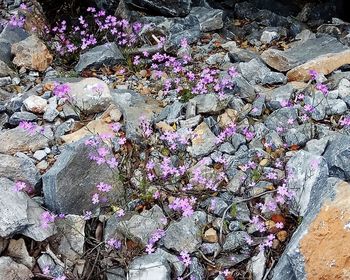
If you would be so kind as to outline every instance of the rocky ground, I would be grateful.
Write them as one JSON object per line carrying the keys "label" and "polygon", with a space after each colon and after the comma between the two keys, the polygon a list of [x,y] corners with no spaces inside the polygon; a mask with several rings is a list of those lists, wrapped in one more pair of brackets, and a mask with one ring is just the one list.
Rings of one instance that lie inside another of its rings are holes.
{"label": "rocky ground", "polygon": [[[350,147],[350,71],[350,24],[334,17],[332,2],[298,4],[275,1],[171,1],[164,5],[163,1],[96,1],[97,9],[77,10],[63,5],[49,11],[50,1],[6,1],[1,2],[0,43],[0,225],[0,280],[22,279],[105,279],[109,280],[206,279],[253,279],[257,280],[350,279],[350,167],[349,163]],[[51,18],[65,15],[68,9],[79,22],[70,32],[73,19],[55,24]],[[98,28],[89,34],[87,19],[89,12]],[[131,20],[117,21],[107,13]],[[98,8],[106,9],[108,13],[99,12]]]}

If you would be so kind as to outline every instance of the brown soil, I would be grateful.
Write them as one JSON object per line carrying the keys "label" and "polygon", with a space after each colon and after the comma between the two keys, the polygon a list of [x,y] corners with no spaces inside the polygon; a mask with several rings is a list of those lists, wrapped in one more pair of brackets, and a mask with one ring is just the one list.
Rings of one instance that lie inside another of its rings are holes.
{"label": "brown soil", "polygon": [[319,214],[315,219],[310,226],[308,234],[301,240],[300,245],[301,251],[305,258],[305,268],[308,280],[334,280],[338,279],[345,280],[350,280],[350,185],[344,182],[337,186],[337,197],[333,200],[324,204]]}

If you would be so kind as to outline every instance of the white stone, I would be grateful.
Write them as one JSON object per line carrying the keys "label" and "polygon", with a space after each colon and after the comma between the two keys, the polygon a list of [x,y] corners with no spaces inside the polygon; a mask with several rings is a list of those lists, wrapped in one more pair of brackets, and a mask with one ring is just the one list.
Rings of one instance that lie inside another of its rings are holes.
{"label": "white stone", "polygon": [[26,109],[31,112],[36,113],[40,113],[40,114],[45,112],[47,108],[47,100],[35,95],[31,95],[33,96],[30,96],[26,99],[25,99],[23,103]]}

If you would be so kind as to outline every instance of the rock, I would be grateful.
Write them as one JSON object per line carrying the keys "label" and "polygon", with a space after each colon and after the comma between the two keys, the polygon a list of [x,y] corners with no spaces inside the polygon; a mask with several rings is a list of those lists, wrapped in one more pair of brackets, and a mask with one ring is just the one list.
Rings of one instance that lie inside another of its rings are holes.
{"label": "rock", "polygon": [[191,7],[191,1],[189,0],[177,0],[169,2],[170,1],[162,0],[131,0],[129,1],[132,5],[136,5],[136,6],[145,8],[165,16],[185,16],[189,14]]}
{"label": "rock", "polygon": [[241,247],[246,244],[246,238],[250,236],[244,231],[236,231],[228,234],[225,241],[223,245],[223,251],[233,251]]}
{"label": "rock", "polygon": [[[346,47],[333,37],[327,35],[317,38],[308,40],[302,44],[289,49],[285,51],[281,51],[276,49],[271,48],[265,51],[261,54],[261,58],[266,64],[275,69],[281,72],[285,72],[290,70],[300,65],[324,55],[330,54],[335,55],[340,52],[346,50]],[[316,70],[318,69],[310,68]]]}
{"label": "rock", "polygon": [[49,97],[48,102],[47,108],[45,111],[43,117],[43,119],[49,122],[53,122],[58,115],[59,115],[59,111],[55,108],[57,108],[57,97],[55,96],[50,98]]}
{"label": "rock", "polygon": [[7,24],[3,30],[0,35],[0,60],[1,60],[7,64],[11,63],[11,45],[18,42],[23,40],[29,36],[27,32],[23,29],[19,27],[15,27],[10,24]]}
{"label": "rock", "polygon": [[16,181],[22,181],[26,183],[33,187],[37,184],[40,178],[39,174],[35,167],[34,163],[30,160],[3,154],[0,154],[0,177],[5,177],[11,180]]}
{"label": "rock", "polygon": [[248,266],[250,267],[250,270],[253,276],[253,279],[256,280],[262,280],[264,276],[265,267],[266,259],[264,252],[265,251],[260,251],[258,255],[252,257],[251,261]]}
{"label": "rock", "polygon": [[0,153],[13,154],[17,152],[24,151],[30,151],[34,152],[39,149],[45,148],[45,147],[49,146],[49,140],[53,139],[53,133],[50,128],[46,127],[43,133],[35,133],[34,135],[30,134],[22,128],[18,127],[17,128],[6,130],[0,132],[0,142],[4,144],[0,146]]}
{"label": "rock", "polygon": [[331,176],[338,177],[342,179],[349,180],[350,178],[350,167],[347,163],[347,159],[349,154],[350,148],[350,137],[346,135],[338,134],[332,137],[329,141],[325,151],[323,155],[328,165],[329,169],[329,173]]}
{"label": "rock", "polygon": [[110,268],[112,269],[108,269],[106,273],[107,280],[125,280],[126,278],[124,269],[120,268]]}
{"label": "rock", "polygon": [[206,279],[205,274],[205,269],[201,263],[198,259],[199,258],[193,257],[195,258],[192,258],[190,266],[190,272],[194,279],[200,280],[204,280]]}
{"label": "rock", "polygon": [[193,9],[192,7],[190,14],[194,16],[198,19],[200,27],[201,32],[207,32],[217,30],[222,28],[223,26],[223,11],[219,9],[211,9],[204,7],[194,7]]}
{"label": "rock", "polygon": [[7,256],[12,257],[12,258],[17,260],[18,262],[19,263],[24,265],[31,270],[33,267],[35,263],[35,259],[29,255],[24,239],[21,238],[17,240],[11,239],[7,249]]}
{"label": "rock", "polygon": [[[349,224],[350,214],[349,202],[350,196],[350,188],[349,184],[338,179],[334,178],[328,178],[326,182],[313,190],[308,207],[301,224],[293,235],[291,239],[273,271],[273,280],[286,279],[290,280],[295,279],[300,279],[304,280],[312,278],[319,279],[346,279],[349,274],[349,266],[346,265],[348,252],[350,249],[350,237],[347,233]],[[322,266],[325,263],[336,263],[336,265]]]}
{"label": "rock", "polygon": [[37,150],[33,155],[34,158],[39,161],[44,160],[42,159],[46,158],[47,154],[46,154],[45,150]]}
{"label": "rock", "polygon": [[13,82],[12,81],[11,77],[1,77],[0,80],[0,87],[7,86],[5,85],[9,85]]}
{"label": "rock", "polygon": [[216,138],[214,134],[213,134],[208,126],[205,122],[202,122],[201,124],[196,127],[193,133],[194,133],[195,137],[192,138],[192,146],[188,147],[187,149],[190,154],[195,157],[200,157],[206,155],[207,155],[213,151],[216,147]]}
{"label": "rock", "polygon": [[45,112],[47,108],[47,100],[46,100],[39,96],[33,95],[31,95],[23,101],[23,104],[28,111],[35,113],[41,114]]}
{"label": "rock", "polygon": [[[164,225],[162,221],[165,217],[161,208],[157,204],[151,208],[153,209],[143,211],[140,215],[136,215],[132,216],[129,220],[124,220],[119,222],[116,226],[116,230],[121,233],[127,238],[146,246],[152,235],[158,229],[163,229]],[[138,226],[142,224],[142,227]]]}
{"label": "rock", "polygon": [[184,104],[178,101],[176,101],[171,104],[166,106],[159,114],[155,119],[154,121],[158,123],[159,122],[163,120],[166,120],[167,123],[173,123],[177,121],[180,117],[184,108]]}
{"label": "rock", "polygon": [[109,89],[107,84],[103,81],[96,78],[87,78],[78,82],[72,83],[66,83],[70,89],[69,94],[72,99],[71,103],[75,106],[82,112],[86,114],[90,114],[102,112],[108,108],[112,101],[112,97]]}
{"label": "rock", "polygon": [[25,121],[32,122],[36,121],[38,118],[35,114],[28,112],[15,112],[14,115],[13,113],[9,119],[9,123],[14,126],[18,126],[21,121]]}
{"label": "rock", "polygon": [[199,114],[204,113],[213,114],[218,113],[224,109],[225,109],[229,101],[229,99],[227,98],[223,100],[220,100],[217,95],[213,94],[202,94],[204,95],[199,95],[195,96],[192,100],[196,105],[198,115]]}
{"label": "rock", "polygon": [[331,73],[342,66],[350,63],[350,50],[346,50],[341,52],[328,54],[320,56],[301,65],[294,68],[287,72],[288,81],[308,81],[312,78],[309,73],[310,70],[314,70],[325,75],[327,75]]}
{"label": "rock", "polygon": [[294,212],[302,216],[306,213],[310,200],[311,194],[322,185],[325,184],[326,180],[328,176],[328,167],[326,162],[324,158],[320,156],[314,155],[308,152],[304,151],[299,151],[289,160],[286,166],[289,175],[287,181],[287,187],[295,192],[295,202],[291,208]]}
{"label": "rock", "polygon": [[245,78],[249,81],[258,84],[266,85],[267,84],[282,84],[286,82],[287,80],[285,76],[282,73],[272,72],[267,66],[257,59],[252,59],[251,61],[247,62],[243,62],[239,63],[238,69],[243,76]]}
{"label": "rock", "polygon": [[14,261],[9,257],[5,256],[1,257],[0,258],[0,279],[4,279],[28,280],[32,279],[34,276],[32,272],[25,266],[21,264],[19,264]]}
{"label": "rock", "polygon": [[329,142],[330,138],[328,137],[324,137],[320,139],[313,139],[307,142],[305,148],[305,150],[313,154],[321,156],[324,152]]}
{"label": "rock", "polygon": [[312,138],[315,134],[315,127],[310,123],[304,123],[306,124],[299,125],[295,127],[288,129],[283,135],[284,142],[290,147],[293,145],[304,146],[308,141],[312,139]]}
{"label": "rock", "polygon": [[[113,171],[102,165],[99,166],[94,162],[88,159],[91,149],[84,144],[84,139],[75,143],[67,145],[63,152],[59,155],[55,163],[43,177],[43,189],[46,206],[51,210],[58,213],[77,214],[82,214],[84,210],[90,210],[94,207],[91,201],[91,195],[96,189],[96,185],[100,182],[113,183]],[[113,190],[119,191],[119,186]]]}
{"label": "rock", "polygon": [[54,277],[58,277],[64,274],[64,267],[60,266],[60,265],[55,263],[55,262],[48,254],[44,253],[37,259],[37,262],[42,272],[46,267],[49,267],[50,269],[50,275]]}
{"label": "rock", "polygon": [[129,267],[128,279],[133,280],[171,280],[171,269],[166,259],[165,258],[161,258],[157,255],[152,254],[150,255],[142,256],[137,258],[133,261],[131,263]]}
{"label": "rock", "polygon": [[159,248],[152,254],[161,258],[165,258],[172,267],[176,276],[179,277],[183,274],[186,269],[185,265],[181,262],[179,262],[179,257],[172,254],[171,254],[166,251]]}
{"label": "rock", "polygon": [[248,101],[252,101],[255,99],[256,95],[255,89],[254,88],[242,75],[238,75],[238,76],[234,78],[234,82],[235,86],[233,90],[233,93],[239,96],[239,97]]}
{"label": "rock", "polygon": [[218,241],[218,237],[217,233],[214,228],[209,228],[209,229],[205,231],[203,238],[204,241],[211,243],[217,243]]}
{"label": "rock", "polygon": [[80,55],[79,61],[75,67],[74,66],[75,71],[80,72],[87,68],[95,67],[96,68],[104,66],[112,66],[123,63],[125,59],[123,55],[120,51],[117,45],[113,42],[97,46],[91,49]]}
{"label": "rock", "polygon": [[329,115],[341,115],[347,111],[347,105],[343,100],[339,99],[331,99],[326,101],[328,101],[326,108],[326,114]]}
{"label": "rock", "polygon": [[[141,134],[139,129],[140,121],[140,117],[145,117],[145,119],[151,122],[155,115],[159,113],[162,109],[160,105],[157,101],[152,98],[146,96],[142,96],[134,91],[128,90],[114,90],[112,92],[113,102],[117,105],[119,109],[123,114],[124,119],[125,123],[126,136],[130,139],[136,141],[140,140]],[[142,108],[142,110],[139,109]]]}
{"label": "rock", "polygon": [[19,42],[12,45],[11,49],[11,53],[15,55],[13,62],[16,66],[20,67],[24,67],[27,69],[39,71],[43,72],[47,69],[52,62],[53,58],[46,46],[36,35],[31,35],[31,36]]}
{"label": "rock", "polygon": [[264,30],[260,38],[260,41],[265,44],[269,44],[273,41],[277,39],[279,39],[279,34],[275,31],[270,31]]}
{"label": "rock", "polygon": [[60,237],[58,252],[61,254],[71,262],[73,263],[77,261],[82,256],[84,252],[85,230],[85,225],[86,221],[84,220],[82,216],[72,215],[66,215],[65,218],[57,222],[58,233]]}
{"label": "rock", "polygon": [[194,252],[199,246],[202,241],[201,236],[201,228],[206,222],[206,215],[204,212],[200,212],[196,211],[191,217],[183,217],[180,221],[176,222],[171,222],[167,230],[164,239],[164,246],[168,249],[173,249],[179,252],[184,250],[190,253]]}
{"label": "rock", "polygon": [[114,135],[114,132],[106,122],[100,119],[90,121],[87,125],[80,129],[72,133],[65,135],[61,136],[60,139],[66,143],[73,143],[78,141],[83,138],[88,136],[99,135],[106,133]]}
{"label": "rock", "polygon": [[170,25],[169,30],[169,34],[166,42],[164,48],[165,51],[170,51],[176,49],[180,46],[181,40],[185,38],[189,44],[196,42],[199,38],[201,33],[199,21],[196,16],[190,15],[186,16],[188,17],[182,18],[175,18]]}
{"label": "rock", "polygon": [[275,130],[279,127],[285,127],[288,121],[289,120],[293,120],[293,123],[296,123],[297,117],[298,117],[296,108],[292,108],[286,107],[287,108],[282,108],[275,111],[270,114],[266,119],[265,124],[267,128]]}
{"label": "rock", "polygon": [[[6,77],[11,76],[9,77],[14,77],[16,74],[7,64],[0,59],[0,77]],[[1,57],[1,53],[0,55]]]}
{"label": "rock", "polygon": [[288,84],[281,86],[271,91],[266,92],[266,103],[268,108],[274,110],[278,109],[283,107],[282,104],[289,101],[294,90],[292,85]]}

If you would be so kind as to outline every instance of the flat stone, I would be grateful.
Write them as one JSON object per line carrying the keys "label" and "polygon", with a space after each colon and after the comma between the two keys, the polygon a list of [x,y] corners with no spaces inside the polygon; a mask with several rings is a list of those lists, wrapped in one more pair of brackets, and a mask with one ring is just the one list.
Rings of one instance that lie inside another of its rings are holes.
{"label": "flat stone", "polygon": [[200,212],[196,211],[191,217],[183,217],[180,221],[171,223],[166,231],[166,234],[164,238],[164,246],[168,249],[173,249],[179,252],[184,250],[190,253],[194,252],[198,248],[202,241],[201,234],[201,228],[206,222],[206,215],[204,212]]}
{"label": "flat stone", "polygon": [[62,153],[58,157],[55,163],[43,177],[43,189],[46,206],[51,210],[58,213],[77,214],[83,214],[83,210],[90,210],[94,207],[91,201],[91,194],[96,191],[96,186],[100,181],[112,184],[114,176],[112,170],[102,165],[99,166],[94,162],[88,159],[91,149],[84,144],[84,139],[75,143],[67,145]]}
{"label": "flat stone", "polygon": [[26,266],[27,268],[32,269],[35,263],[35,259],[29,255],[24,239],[21,238],[17,240],[11,239],[7,249],[7,255],[17,260],[17,262]]}
{"label": "flat stone", "polygon": [[47,108],[47,100],[46,100],[39,96],[33,95],[31,95],[23,101],[23,103],[26,109],[31,112],[41,114],[45,112]]}
{"label": "flat stone", "polygon": [[4,279],[28,280],[32,279],[34,276],[32,272],[25,266],[23,264],[19,264],[14,261],[9,257],[5,256],[1,257],[0,258],[0,279]]}
{"label": "flat stone", "polygon": [[30,160],[3,154],[0,154],[0,177],[5,177],[11,180],[16,181],[22,181],[27,183],[33,187],[39,182],[40,176],[38,172],[35,167],[34,163]]}
{"label": "flat stone", "polygon": [[296,126],[287,130],[283,135],[284,142],[286,143],[289,147],[293,145],[304,146],[308,141],[312,139],[312,138],[315,133],[315,128],[313,125],[309,123],[304,123],[306,124],[298,125]]}
{"label": "flat stone", "polygon": [[75,83],[67,83],[70,89],[69,94],[72,99],[71,103],[75,106],[82,112],[86,114],[90,114],[102,112],[108,108],[112,101],[112,97],[109,89],[107,84],[103,81],[99,79],[95,78],[87,78]]}
{"label": "flat stone", "polygon": [[[143,211],[140,215],[136,215],[132,216],[129,220],[124,220],[119,222],[116,226],[116,230],[121,233],[126,237],[132,240],[141,244],[141,245],[146,246],[152,235],[157,229],[163,229],[164,227],[162,220],[165,216],[161,208],[157,204],[149,210]],[[142,227],[138,226],[142,224]]]}
{"label": "flat stone", "polygon": [[296,108],[291,108],[285,107],[287,108],[281,108],[273,112],[266,118],[265,123],[266,127],[270,129],[276,130],[278,126],[279,127],[285,127],[285,126],[289,119],[294,121],[292,122],[296,124],[297,117],[298,117]]}
{"label": "flat stone", "polygon": [[285,51],[281,51],[276,49],[269,49],[265,51],[261,54],[261,57],[267,65],[281,72],[285,72],[290,70],[298,66],[323,55],[330,54],[334,55],[345,50],[348,49],[335,38],[327,35],[328,36],[322,36],[318,38],[310,39],[303,43],[299,45],[289,49]]}
{"label": "flat stone", "polygon": [[311,197],[312,192],[321,187],[322,184],[324,184],[328,176],[328,167],[326,161],[323,157],[315,155],[305,151],[300,151],[288,161],[286,168],[289,172],[289,176],[287,182],[287,187],[295,192],[295,201],[296,203],[291,206],[292,210],[302,216],[306,213]]}
{"label": "flat stone", "polygon": [[87,68],[96,67],[96,68],[104,66],[112,66],[123,63],[125,59],[118,47],[114,42],[110,43],[107,43],[93,48],[80,55],[79,61],[75,67],[75,71],[80,72]]}
{"label": "flat stone", "polygon": [[[161,112],[162,108],[158,102],[152,98],[145,96],[143,96],[133,91],[129,90],[113,90],[112,93],[113,101],[119,109],[123,114],[125,124],[126,136],[128,138],[135,141],[139,141],[141,138],[141,133],[139,128],[140,122],[140,118],[143,117],[147,120],[151,122],[156,115]],[[142,108],[142,110],[139,109]]]}
{"label": "flat stone", "polygon": [[14,126],[18,126],[21,121],[25,121],[32,122],[36,121],[38,118],[35,114],[28,112],[14,112],[9,119],[9,123]]}
{"label": "flat stone", "polygon": [[288,84],[281,86],[271,91],[267,91],[265,94],[266,98],[266,103],[268,108],[274,110],[278,109],[283,107],[281,102],[287,102],[289,101],[294,90],[293,86],[289,84]]}
{"label": "flat stone", "polygon": [[0,60],[1,60],[7,64],[11,63],[11,45],[15,43],[23,40],[29,36],[27,32],[22,28],[13,26],[11,24],[7,24],[0,34]]}
{"label": "flat stone", "polygon": [[152,254],[150,255],[142,256],[137,258],[133,261],[131,263],[129,267],[128,279],[133,280],[171,280],[171,269],[166,259],[162,258],[157,255]]}
{"label": "flat stone", "polygon": [[266,258],[264,254],[264,251],[260,251],[258,255],[252,257],[251,261],[249,264],[250,270],[254,278],[254,280],[261,280],[263,279],[266,265]]}
{"label": "flat stone", "polygon": [[35,133],[34,135],[30,134],[26,131],[19,127],[15,127],[17,128],[6,130],[0,132],[0,142],[4,144],[0,146],[0,153],[13,154],[17,152],[30,151],[34,152],[37,150],[42,149],[48,146],[50,139],[53,139],[53,133],[51,129],[45,126],[43,133]]}
{"label": "flat stone", "polygon": [[[348,202],[350,198],[350,188],[349,184],[336,178],[331,177],[314,189],[311,195],[307,211],[304,215],[302,222],[294,233],[286,248],[272,272],[272,280],[286,279],[290,280],[295,279],[308,279],[313,277],[316,279],[328,279],[337,278],[341,279],[350,273],[349,268],[346,264],[348,252],[350,249],[350,241],[347,226],[348,228],[350,217],[350,210]],[[334,262],[338,264],[324,267],[321,264]]]}
{"label": "flat stone", "polygon": [[244,231],[236,231],[228,234],[223,245],[223,251],[232,251],[237,249],[246,244],[246,239],[249,235]]}
{"label": "flat stone", "polygon": [[213,94],[202,94],[204,95],[199,95],[195,96],[192,100],[196,105],[197,111],[198,114],[205,113],[213,114],[218,113],[224,109],[225,109],[229,101],[229,99],[227,98],[223,100],[220,100],[217,95]]}
{"label": "flat stone", "polygon": [[216,142],[215,144],[216,138],[214,134],[213,134],[208,126],[205,122],[203,122],[195,128],[194,132],[195,136],[192,140],[192,146],[188,147],[187,149],[190,154],[195,157],[200,157],[206,155],[207,155],[212,152],[215,148],[216,146]]}
{"label": "flat stone", "polygon": [[247,62],[240,62],[238,68],[240,72],[247,80],[256,84],[260,84],[264,85],[269,84],[282,84],[286,82],[287,80],[285,76],[281,73],[273,72],[263,63],[260,60],[256,59],[252,59],[251,61]]}
{"label": "flat stone", "polygon": [[200,27],[201,32],[207,32],[217,30],[222,28],[223,26],[223,10],[217,9],[211,9],[204,7],[193,7],[191,10],[190,14],[194,16],[198,19]]}
{"label": "flat stone", "polygon": [[185,16],[189,14],[191,7],[191,1],[189,0],[178,0],[169,2],[165,0],[131,0],[130,2],[135,5],[141,7],[145,8],[158,13],[165,16],[175,17],[176,16]]}
{"label": "flat stone", "polygon": [[308,81],[312,78],[309,73],[310,70],[314,70],[325,75],[327,75],[331,73],[342,66],[350,63],[350,50],[346,50],[341,52],[322,55],[303,64],[294,68],[287,72],[288,81]]}
{"label": "flat stone", "polygon": [[16,66],[20,67],[24,67],[31,70],[41,71],[42,72],[46,70],[53,61],[53,57],[50,53],[43,41],[42,41],[35,35],[31,35],[31,36],[19,42],[12,45],[11,49],[11,53],[15,55],[13,62]]}

